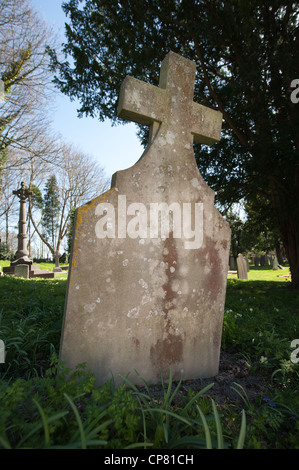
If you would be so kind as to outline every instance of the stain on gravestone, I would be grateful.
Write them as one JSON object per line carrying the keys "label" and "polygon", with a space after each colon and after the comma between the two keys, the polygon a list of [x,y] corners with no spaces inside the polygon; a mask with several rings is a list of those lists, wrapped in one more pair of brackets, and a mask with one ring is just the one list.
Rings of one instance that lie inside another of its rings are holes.
{"label": "stain on gravestone", "polygon": [[230,243],[230,228],[214,206],[214,193],[206,184],[198,171],[193,151],[193,140],[209,145],[220,139],[222,114],[192,101],[196,64],[170,51],[162,63],[159,88],[127,76],[120,89],[119,117],[150,126],[151,141],[139,161],[132,167],[113,176],[111,189],[77,210],[60,352],[60,358],[69,368],[85,361],[101,385],[113,376],[117,385],[122,382],[120,376],[129,373],[132,382],[141,383],[135,370],[149,383],[160,382],[160,374],[167,379],[171,370],[175,380],[214,376],[218,371]]}

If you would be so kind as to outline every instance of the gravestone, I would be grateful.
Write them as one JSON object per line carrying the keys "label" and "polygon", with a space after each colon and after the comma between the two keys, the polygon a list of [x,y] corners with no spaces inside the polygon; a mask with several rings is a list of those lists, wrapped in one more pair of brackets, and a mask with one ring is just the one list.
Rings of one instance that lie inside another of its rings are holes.
{"label": "gravestone", "polygon": [[255,255],[254,260],[255,267],[258,267],[260,262],[260,259],[257,255],[256,257]]}
{"label": "gravestone", "polygon": [[238,278],[241,279],[248,279],[247,268],[247,262],[245,258],[244,258],[242,254],[238,254],[237,261],[237,268]]}
{"label": "gravestone", "polygon": [[233,256],[230,256],[229,260],[229,264],[230,270],[234,270],[235,268],[235,260]]}
{"label": "gravestone", "polygon": [[162,63],[159,88],[128,76],[121,86],[118,115],[122,118],[150,126],[150,141],[141,158],[131,168],[116,173],[112,178],[111,189],[80,208],[76,212],[60,352],[60,359],[70,368],[84,361],[96,377],[98,384],[103,384],[113,376],[117,386],[122,382],[121,375],[130,374],[129,379],[139,384],[138,372],[148,384],[160,382],[160,374],[167,380],[171,369],[174,380],[214,376],[218,371],[230,244],[230,227],[214,206],[214,193],[204,181],[197,168],[193,150],[193,140],[209,145],[220,139],[222,114],[192,101],[196,68],[194,63],[170,51]]}
{"label": "gravestone", "polygon": [[29,265],[27,264],[19,264],[15,266],[14,270],[14,274],[16,277],[29,278]]}

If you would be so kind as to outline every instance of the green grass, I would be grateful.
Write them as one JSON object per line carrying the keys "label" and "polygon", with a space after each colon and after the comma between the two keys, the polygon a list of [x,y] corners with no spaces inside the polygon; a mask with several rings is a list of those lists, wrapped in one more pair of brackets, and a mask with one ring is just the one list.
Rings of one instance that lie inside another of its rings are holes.
{"label": "green grass", "polygon": [[0,260],[0,268],[5,267],[6,267],[10,266],[10,261],[6,260]]}
{"label": "green grass", "polygon": [[0,338],[5,342],[6,356],[5,364],[0,364],[0,448],[42,448],[49,447],[122,449],[127,448],[247,448],[299,448],[299,426],[298,365],[291,361],[291,341],[299,337],[299,292],[291,291],[289,278],[276,277],[288,271],[251,267],[248,280],[241,280],[229,275],[223,326],[222,349],[245,358],[253,373],[262,376],[267,384],[272,384],[270,396],[260,396],[253,401],[249,401],[245,391],[235,385],[241,400],[219,404],[203,395],[210,388],[194,391],[187,387],[189,382],[172,384],[171,375],[168,383],[161,383],[162,397],[159,401],[145,382],[145,391],[140,391],[124,377],[124,386],[115,388],[112,380],[102,387],[96,386],[94,377],[81,365],[74,371],[68,371],[57,361],[61,331],[66,285],[66,279],[23,279],[4,276],[0,278]]}

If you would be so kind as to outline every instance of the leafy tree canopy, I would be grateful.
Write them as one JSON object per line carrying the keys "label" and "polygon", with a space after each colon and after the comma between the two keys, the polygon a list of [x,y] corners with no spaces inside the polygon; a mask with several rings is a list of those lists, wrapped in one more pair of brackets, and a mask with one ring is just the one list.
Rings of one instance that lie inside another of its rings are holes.
{"label": "leafy tree canopy", "polygon": [[72,98],[78,98],[81,104],[79,113],[95,116],[102,120],[108,118],[116,120],[116,108],[120,85],[127,74],[158,86],[160,63],[170,49],[196,62],[197,70],[194,100],[221,111],[224,117],[222,140],[210,148],[199,146],[195,149],[199,168],[204,178],[217,193],[218,202],[227,206],[244,198],[250,202],[259,197],[271,203],[291,267],[293,283],[299,287],[299,205],[297,196],[299,192],[299,106],[291,101],[292,81],[297,78],[299,58],[299,3],[288,0],[272,0],[268,2],[257,0],[229,0],[223,1],[203,0],[69,0],[62,5],[71,22],[66,27],[65,60],[58,60],[54,50],[50,51],[53,67],[57,72],[56,83],[60,90]]}

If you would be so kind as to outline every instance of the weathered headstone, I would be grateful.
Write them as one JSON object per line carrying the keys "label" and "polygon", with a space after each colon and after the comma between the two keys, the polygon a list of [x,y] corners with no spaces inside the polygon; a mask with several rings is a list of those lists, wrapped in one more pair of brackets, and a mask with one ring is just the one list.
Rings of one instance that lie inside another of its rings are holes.
{"label": "weathered headstone", "polygon": [[248,279],[247,268],[247,264],[246,260],[243,256],[242,254],[238,254],[237,261],[237,266],[238,278],[241,279]]}
{"label": "weathered headstone", "polygon": [[85,361],[101,385],[113,376],[117,385],[121,382],[120,376],[129,373],[132,382],[141,383],[135,370],[149,383],[160,382],[160,374],[167,380],[171,369],[174,379],[214,376],[218,371],[230,244],[230,228],[214,206],[214,193],[206,184],[198,171],[193,152],[193,139],[209,145],[220,139],[222,117],[220,113],[192,101],[196,64],[170,51],[162,63],[159,88],[127,76],[122,85],[119,103],[119,116],[151,127],[150,142],[140,160],[132,167],[113,176],[111,189],[77,210],[60,352],[60,358],[69,368]]}
{"label": "weathered headstone", "polygon": [[229,261],[229,266],[231,270],[234,270],[235,268],[235,260],[234,256],[230,256]]}
{"label": "weathered headstone", "polygon": [[19,264],[15,266],[14,270],[14,274],[16,277],[29,278],[29,265],[27,264]]}
{"label": "weathered headstone", "polygon": [[274,256],[273,263],[273,270],[278,270],[278,261],[277,256]]}

